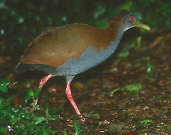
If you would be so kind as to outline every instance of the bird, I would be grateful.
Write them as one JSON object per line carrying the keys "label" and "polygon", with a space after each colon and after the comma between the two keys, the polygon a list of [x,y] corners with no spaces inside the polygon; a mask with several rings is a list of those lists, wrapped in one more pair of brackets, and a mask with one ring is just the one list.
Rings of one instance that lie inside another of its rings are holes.
{"label": "bird", "polygon": [[[17,69],[22,70],[38,70],[47,73],[47,76],[41,79],[38,88],[41,90],[48,80],[53,77],[57,76],[61,76],[65,77],[66,83],[66,95],[68,99],[72,105],[76,113],[80,118],[83,123],[85,122],[85,118],[79,110],[77,105],[72,96],[71,89],[71,83],[75,76],[79,74],[88,70],[89,69],[98,65],[110,57],[115,51],[118,46],[121,39],[125,31],[131,28],[135,27],[139,27],[150,31],[150,27],[142,23],[130,12],[121,12],[116,15],[112,17],[108,25],[103,29],[98,28],[87,24],[76,23],[70,24],[63,25],[65,26],[52,27],[44,31],[29,43],[27,49],[21,57],[18,64]],[[33,111],[35,106],[38,102],[38,97],[33,100],[33,108],[30,110]]]}

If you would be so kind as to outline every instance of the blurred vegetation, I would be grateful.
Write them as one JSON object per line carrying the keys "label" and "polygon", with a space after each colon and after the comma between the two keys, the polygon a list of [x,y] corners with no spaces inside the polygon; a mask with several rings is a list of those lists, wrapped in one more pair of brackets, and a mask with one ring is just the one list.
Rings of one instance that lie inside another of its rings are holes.
{"label": "blurred vegetation", "polygon": [[1,0],[0,3],[0,55],[10,55],[14,57],[19,57],[24,49],[27,45],[29,41],[30,41],[44,29],[50,26],[58,26],[69,23],[78,22],[86,23],[97,26],[103,28],[108,22],[110,17],[116,14],[122,10],[129,10],[135,13],[137,17],[143,20],[143,22],[147,24],[152,27],[152,31],[156,33],[160,33],[164,31],[167,31],[171,29],[171,20],[169,16],[171,13],[171,1],[165,0],[139,0],[135,1],[129,0],[125,1],[113,0],[96,0],[92,2],[91,0],[69,0],[71,1],[65,0],[30,0],[29,1],[15,0],[11,1],[7,0]]}
{"label": "blurred vegetation", "polygon": [[[59,115],[58,114],[59,110],[51,110],[49,113],[48,105],[46,108],[44,112],[45,112],[45,114],[35,113],[30,113],[29,109],[21,107],[17,108],[12,104],[14,101],[14,97],[12,96],[7,97],[3,96],[0,95],[0,134],[6,134],[10,132],[16,135],[19,135],[24,134],[22,135],[34,134],[36,135],[41,134],[45,135],[52,134],[52,135],[58,133],[50,127],[49,122],[52,122],[58,120],[64,120],[62,119],[64,118]],[[0,92],[2,92],[4,96],[8,91],[9,82],[6,80],[1,80],[0,83]],[[27,102],[28,98],[30,95],[28,94],[25,99],[25,102]],[[31,95],[30,99],[32,97]]]}

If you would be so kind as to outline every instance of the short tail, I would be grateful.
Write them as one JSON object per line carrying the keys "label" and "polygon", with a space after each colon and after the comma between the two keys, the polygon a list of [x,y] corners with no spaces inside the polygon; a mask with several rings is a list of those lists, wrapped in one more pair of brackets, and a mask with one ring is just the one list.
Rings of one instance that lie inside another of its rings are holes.
{"label": "short tail", "polygon": [[15,67],[15,73],[19,73],[27,71],[32,71],[36,69],[31,65],[27,64],[24,64],[20,62],[19,61]]}

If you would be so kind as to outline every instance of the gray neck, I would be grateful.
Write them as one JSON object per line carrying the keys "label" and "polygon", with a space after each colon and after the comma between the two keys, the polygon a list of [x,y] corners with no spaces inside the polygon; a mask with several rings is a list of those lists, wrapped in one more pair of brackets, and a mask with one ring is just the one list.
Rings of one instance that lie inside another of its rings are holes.
{"label": "gray neck", "polygon": [[[111,54],[114,53],[119,44],[124,32],[122,29],[120,29],[116,38],[114,41],[111,41],[111,44],[107,50],[110,52],[111,52]],[[111,50],[112,51],[110,51],[110,50]]]}

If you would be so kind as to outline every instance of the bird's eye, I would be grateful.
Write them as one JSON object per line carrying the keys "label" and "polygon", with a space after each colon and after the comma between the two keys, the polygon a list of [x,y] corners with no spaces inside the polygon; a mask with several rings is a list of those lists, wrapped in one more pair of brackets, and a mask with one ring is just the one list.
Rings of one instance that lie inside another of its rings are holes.
{"label": "bird's eye", "polygon": [[135,19],[135,17],[134,16],[130,16],[129,19],[129,21],[134,21]]}

